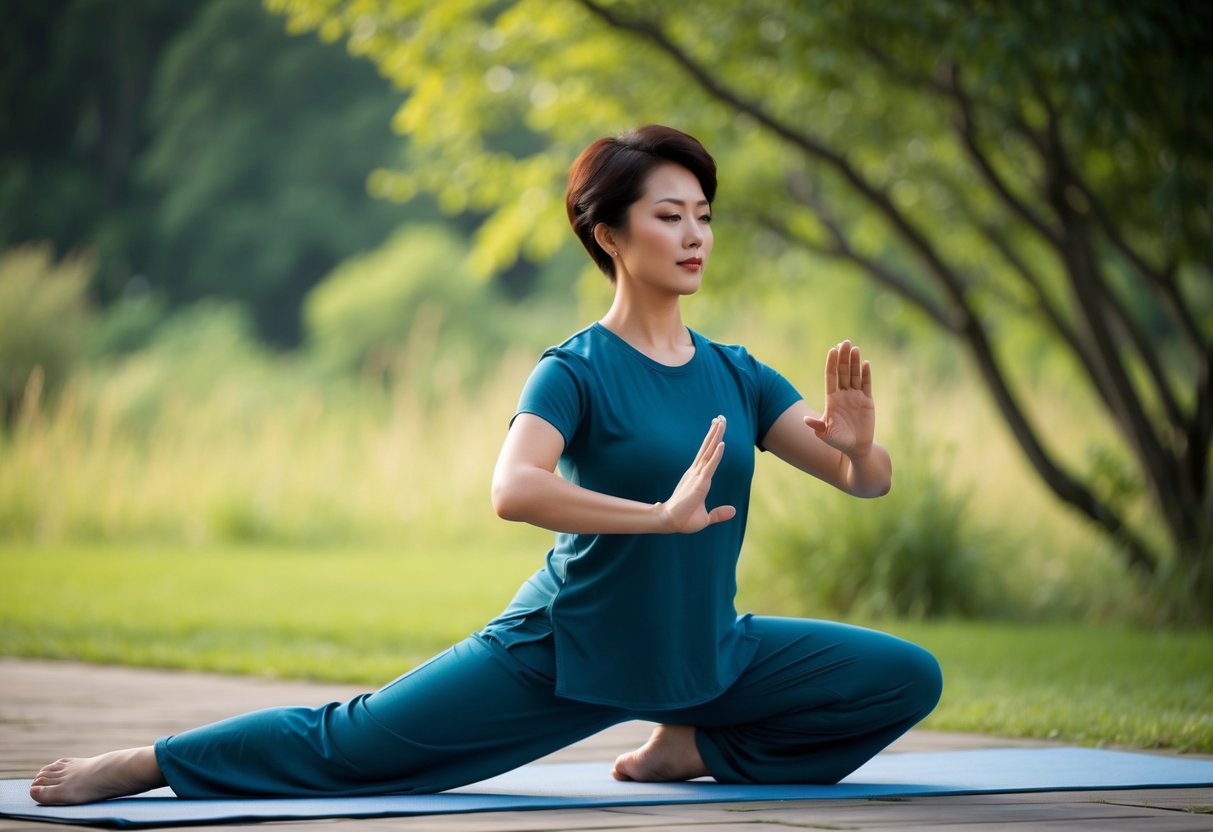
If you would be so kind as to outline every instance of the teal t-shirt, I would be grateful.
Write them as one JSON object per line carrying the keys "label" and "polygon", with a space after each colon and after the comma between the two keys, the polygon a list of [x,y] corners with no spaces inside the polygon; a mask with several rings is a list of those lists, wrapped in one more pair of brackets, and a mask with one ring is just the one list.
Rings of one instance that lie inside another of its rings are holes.
{"label": "teal t-shirt", "polygon": [[727,417],[724,455],[715,475],[706,506],[734,505],[738,516],[690,535],[557,534],[544,568],[524,584],[508,608],[482,631],[506,645],[555,637],[556,694],[577,700],[636,709],[683,708],[715,698],[741,674],[757,647],[735,610],[736,567],[746,525],[755,447],[780,415],[801,396],[782,375],[751,357],[743,347],[718,344],[692,331],[694,357],[682,366],[667,366],[645,356],[597,322],[544,353],[523,390],[517,412],[534,414],[556,427],[566,442],[557,468],[563,477],[590,490],[648,503],[667,500],[697,452],[714,416]]}

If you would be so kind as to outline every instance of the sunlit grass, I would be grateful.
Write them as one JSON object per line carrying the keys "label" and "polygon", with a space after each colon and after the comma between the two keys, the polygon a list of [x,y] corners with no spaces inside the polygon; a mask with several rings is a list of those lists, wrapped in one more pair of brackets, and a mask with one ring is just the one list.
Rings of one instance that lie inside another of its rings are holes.
{"label": "sunlit grass", "polygon": [[883,626],[930,649],[942,663],[945,677],[945,698],[929,724],[934,728],[1066,740],[1085,744],[1172,748],[1213,753],[1213,638],[1204,632],[1147,631],[1118,626],[974,622],[924,623],[897,622]]}
{"label": "sunlit grass", "polygon": [[[186,547],[0,546],[0,652],[11,655],[353,682],[375,687],[478,628],[506,604],[516,588],[542,561],[544,535],[512,526],[492,549],[452,543],[443,546],[296,550],[260,547],[194,549]],[[1213,752],[1213,641],[1204,633],[1147,632],[1118,627],[946,621],[877,625],[926,646],[940,658],[946,681],[944,699],[925,727],[1056,739],[1082,743]]]}
{"label": "sunlit grass", "polygon": [[532,543],[506,538],[491,550],[458,545],[362,549],[304,550],[258,547],[199,549],[176,547],[4,546],[0,551],[0,652],[11,655],[80,659],[84,661],[374,683],[389,678],[471,633],[506,605],[519,584],[542,563],[543,551]]}

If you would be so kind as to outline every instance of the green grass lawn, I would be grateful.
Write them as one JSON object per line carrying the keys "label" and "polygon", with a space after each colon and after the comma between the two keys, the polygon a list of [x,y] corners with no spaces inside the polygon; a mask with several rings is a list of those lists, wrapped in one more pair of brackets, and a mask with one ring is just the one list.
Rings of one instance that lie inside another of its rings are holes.
{"label": "green grass lawn", "polygon": [[[507,603],[519,582],[540,565],[544,537],[525,532],[481,549],[455,544],[410,547],[406,553],[384,549],[320,550],[141,548],[0,545],[0,654],[331,680],[375,685],[391,678],[477,628]],[[925,727],[1060,739],[1078,743],[1213,752],[1213,635],[1207,633],[1148,632],[1117,627],[989,622],[894,622],[880,626],[924,645],[939,657],[945,673],[944,699]]]}

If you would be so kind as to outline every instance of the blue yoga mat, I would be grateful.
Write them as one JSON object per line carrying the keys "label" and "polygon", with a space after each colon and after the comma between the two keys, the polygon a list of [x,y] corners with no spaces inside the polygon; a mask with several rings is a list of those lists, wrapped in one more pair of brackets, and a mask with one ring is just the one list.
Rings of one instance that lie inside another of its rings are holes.
{"label": "blue yoga mat", "polygon": [[75,824],[135,827],[300,819],[378,817],[511,810],[606,807],[626,805],[897,797],[1041,791],[1213,786],[1213,761],[1159,755],[1076,748],[1054,749],[1008,749],[879,755],[839,784],[831,786],[750,786],[718,784],[710,780],[655,784],[619,782],[609,777],[610,763],[533,764],[485,781],[440,794],[334,798],[276,799],[180,800],[165,788],[140,796],[72,807],[41,807],[28,798],[29,780],[0,781],[0,816]]}

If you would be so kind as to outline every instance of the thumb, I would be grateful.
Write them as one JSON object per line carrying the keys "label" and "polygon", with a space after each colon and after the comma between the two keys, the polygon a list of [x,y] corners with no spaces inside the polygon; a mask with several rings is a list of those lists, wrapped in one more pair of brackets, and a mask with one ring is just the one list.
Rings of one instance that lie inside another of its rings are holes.
{"label": "thumb", "polygon": [[724,505],[715,508],[708,514],[708,525],[731,520],[736,514],[736,509],[730,505]]}
{"label": "thumb", "polygon": [[823,419],[816,417],[806,416],[804,420],[806,425],[814,431],[818,437],[824,436],[827,431],[827,426]]}

